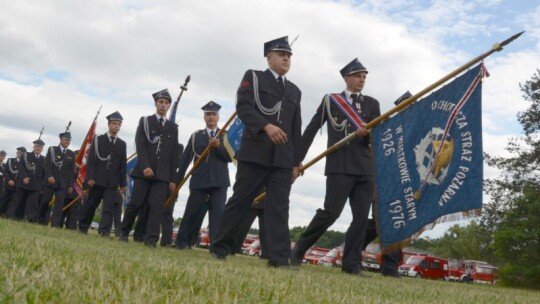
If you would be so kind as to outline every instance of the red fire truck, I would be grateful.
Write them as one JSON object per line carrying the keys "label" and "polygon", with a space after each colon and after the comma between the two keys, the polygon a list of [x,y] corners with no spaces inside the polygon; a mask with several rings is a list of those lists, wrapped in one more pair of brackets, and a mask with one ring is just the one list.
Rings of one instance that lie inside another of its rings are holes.
{"label": "red fire truck", "polygon": [[381,249],[379,244],[374,243],[370,243],[361,254],[362,258],[362,267],[363,267],[369,270],[380,270],[380,268],[382,264],[382,254]]}
{"label": "red fire truck", "polygon": [[320,259],[326,256],[326,255],[330,250],[326,248],[318,247],[313,247],[309,250],[308,250],[304,256],[303,263],[315,265],[317,265]]}
{"label": "red fire truck", "polygon": [[482,283],[489,284],[494,284],[496,281],[496,277],[498,268],[488,263],[483,261],[471,260],[460,260],[454,259],[449,261],[449,266],[450,272],[449,278],[451,281],[468,282]]}
{"label": "red fire truck", "polygon": [[338,267],[338,261],[341,262],[343,253],[343,248],[341,247],[335,247],[327,253],[324,257],[319,260],[318,265],[330,267]]}
{"label": "red fire truck", "polygon": [[441,258],[425,255],[415,255],[408,258],[405,264],[400,265],[399,269],[399,273],[404,276],[437,280],[447,280],[449,276],[448,260]]}

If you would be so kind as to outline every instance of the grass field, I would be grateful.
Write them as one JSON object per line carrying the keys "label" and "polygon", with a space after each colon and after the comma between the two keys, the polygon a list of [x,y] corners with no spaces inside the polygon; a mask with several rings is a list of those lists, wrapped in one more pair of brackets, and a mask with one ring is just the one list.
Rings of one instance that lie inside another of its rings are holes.
{"label": "grass field", "polygon": [[265,262],[253,257],[241,256],[230,257],[227,261],[215,261],[206,250],[198,249],[181,251],[164,248],[151,249],[133,242],[126,244],[92,235],[87,236],[72,232],[0,219],[0,303],[231,303],[469,303],[538,303],[540,292],[480,285],[454,283],[404,278],[400,279],[386,278],[377,273],[367,273],[367,277],[357,277],[343,274],[337,269],[315,266],[302,266],[300,271],[267,268]]}

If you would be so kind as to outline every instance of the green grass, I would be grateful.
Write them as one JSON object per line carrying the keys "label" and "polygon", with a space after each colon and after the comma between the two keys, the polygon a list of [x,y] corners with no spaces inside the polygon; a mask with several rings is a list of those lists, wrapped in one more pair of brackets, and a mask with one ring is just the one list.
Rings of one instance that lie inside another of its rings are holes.
{"label": "green grass", "polygon": [[0,219],[0,303],[214,303],[473,303],[538,303],[540,292],[480,285],[453,283],[404,278],[400,279],[386,278],[377,273],[368,273],[366,277],[355,277],[343,274],[337,269],[315,266],[303,266],[299,272],[267,268],[265,262],[253,257],[241,256],[230,257],[226,262],[214,260],[206,250],[197,249],[180,251],[163,248],[150,249],[133,242],[126,244],[92,235],[86,236],[73,232]]}

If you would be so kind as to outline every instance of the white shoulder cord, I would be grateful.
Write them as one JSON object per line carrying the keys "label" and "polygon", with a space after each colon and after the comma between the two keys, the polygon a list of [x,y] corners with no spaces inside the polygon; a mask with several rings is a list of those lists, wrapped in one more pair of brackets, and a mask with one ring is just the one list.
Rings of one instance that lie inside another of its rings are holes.
{"label": "white shoulder cord", "polygon": [[56,156],[54,151],[54,147],[52,145],[49,149],[51,154],[51,161],[56,167],[61,168],[61,167],[63,163],[63,159],[62,161],[56,161]]}
{"label": "white shoulder cord", "polygon": [[27,170],[35,172],[36,166],[37,165],[29,165],[27,158],[27,153],[26,151],[23,155],[23,156]]}
{"label": "white shoulder cord", "polygon": [[10,171],[13,175],[17,175],[19,170],[14,170],[12,167],[12,159],[8,159],[8,167]]}
{"label": "white shoulder cord", "polygon": [[252,71],[253,77],[254,96],[255,102],[259,110],[265,115],[270,116],[275,114],[278,113],[277,121],[278,120],[279,122],[280,114],[281,110],[282,100],[276,103],[276,105],[270,109],[263,106],[260,100],[258,88],[258,78],[256,75],[255,71]]}
{"label": "white shoulder cord", "polygon": [[95,153],[97,158],[102,161],[109,161],[111,157],[111,155],[109,155],[105,158],[100,155],[99,152],[98,143],[98,139],[95,135],[94,139],[94,143]]}
{"label": "white shoulder cord", "polygon": [[195,157],[199,158],[200,156],[200,155],[196,153],[195,146],[195,136],[197,132],[195,132],[191,135],[192,147],[192,151]]}
{"label": "white shoulder cord", "polygon": [[[339,132],[345,131],[346,136],[348,134],[347,129],[347,120],[345,119],[340,123],[338,124],[333,118],[330,109],[330,96],[327,94],[324,98],[323,114],[321,118],[321,126],[322,127],[324,116],[324,112],[326,109],[328,119],[326,120],[330,121],[330,124],[334,130],[334,131]],[[321,132],[322,132],[322,128],[321,128]]]}
{"label": "white shoulder cord", "polygon": [[149,128],[148,121],[148,117],[144,116],[146,117],[143,117],[144,132],[145,132],[147,139],[151,144],[153,144],[157,143],[160,139],[161,138],[159,135],[154,137],[154,139],[150,139]]}

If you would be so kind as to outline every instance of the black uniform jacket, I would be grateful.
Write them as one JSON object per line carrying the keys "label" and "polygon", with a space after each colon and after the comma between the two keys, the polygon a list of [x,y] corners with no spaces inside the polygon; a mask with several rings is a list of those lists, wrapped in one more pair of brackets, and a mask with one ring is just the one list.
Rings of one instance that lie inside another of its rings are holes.
{"label": "black uniform jacket", "polygon": [[[301,156],[301,111],[300,107],[301,93],[297,86],[288,80],[284,81],[284,92],[283,99],[279,84],[268,68],[265,72],[255,70],[258,80],[258,93],[262,105],[267,108],[273,108],[279,101],[283,100],[280,112],[270,115],[263,114],[255,102],[253,71],[249,70],[245,73],[237,93],[237,112],[239,117],[245,125],[240,147],[235,157],[241,161],[251,162],[270,167],[289,168],[299,165]],[[263,129],[269,123],[278,126],[288,135],[288,141],[284,144],[274,145]]]}
{"label": "black uniform jacket", "polygon": [[[179,147],[178,140],[178,125],[167,120],[164,126],[161,125],[155,115],[147,116],[148,124],[148,132],[149,138],[152,142],[159,135],[161,140],[157,140],[156,143],[151,143],[148,139],[144,127],[144,116],[140,119],[135,138],[137,155],[137,162],[130,176],[139,178],[169,182],[173,182],[174,177],[177,170],[179,161],[178,152]],[[146,168],[151,168],[154,173],[154,177],[149,178],[144,176],[143,171]]]}
{"label": "black uniform jacket", "polygon": [[[37,191],[41,190],[44,176],[45,174],[44,169],[45,157],[41,155],[37,158],[33,152],[29,152],[21,157],[20,167],[18,176],[19,182],[18,180],[17,186],[22,189],[33,191]],[[28,184],[24,184],[22,180],[29,176],[30,179]]]}
{"label": "black uniform jacket", "polygon": [[[221,146],[211,149],[208,155],[194,171],[190,179],[190,188],[195,189],[203,189],[215,187],[229,187],[230,183],[228,167],[228,162],[232,162],[231,158],[224,147],[223,142],[223,135],[219,136]],[[207,129],[199,130],[192,134],[187,144],[184,152],[182,156],[176,180],[176,183],[179,183],[186,173],[188,167],[192,160],[195,162],[200,158],[194,154],[201,155],[208,145],[210,137],[206,130]]]}
{"label": "black uniform jacket", "polygon": [[[45,173],[43,184],[56,189],[66,189],[73,186],[74,179],[73,174],[75,167],[75,155],[73,151],[67,148],[65,155],[59,146],[50,146],[45,159],[44,169]],[[49,184],[48,179],[50,177],[54,177],[55,181],[53,185]]]}
{"label": "black uniform jacket", "polygon": [[[93,179],[96,185],[108,188],[126,187],[126,165],[127,161],[126,148],[126,142],[117,137],[113,146],[107,133],[95,137],[90,147],[87,162],[86,181]],[[99,158],[96,154],[96,145],[98,150]],[[109,159],[107,160],[101,160],[99,157],[103,159]]]}
{"label": "black uniform jacket", "polygon": [[[374,166],[371,157],[369,138],[356,138],[350,142],[326,157],[325,175],[334,173],[341,174],[362,175],[366,175],[370,176],[374,175]],[[330,147],[348,135],[344,130],[340,132],[335,131],[328,120],[328,114],[323,100],[304,132],[302,136],[302,158],[303,160],[313,141],[316,134],[323,124],[327,122],[328,141],[326,146]],[[380,112],[379,102],[371,97],[363,95],[363,101],[361,102],[362,116],[367,123],[379,116]],[[341,110],[331,103],[330,111],[332,117],[338,124],[347,119]],[[349,121],[346,129],[349,134],[354,132],[357,128]],[[346,100],[345,92],[341,92],[341,96]]]}
{"label": "black uniform jacket", "polygon": [[5,176],[5,164],[4,162],[0,162],[0,194],[3,190],[3,183]]}
{"label": "black uniform jacket", "polygon": [[16,191],[15,190],[16,185],[14,186],[9,186],[8,183],[11,180],[17,183],[17,179],[19,171],[20,163],[17,159],[18,158],[9,158],[4,166],[4,190]]}

